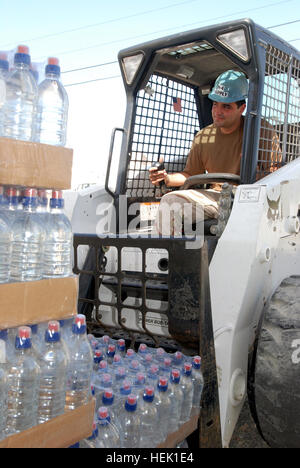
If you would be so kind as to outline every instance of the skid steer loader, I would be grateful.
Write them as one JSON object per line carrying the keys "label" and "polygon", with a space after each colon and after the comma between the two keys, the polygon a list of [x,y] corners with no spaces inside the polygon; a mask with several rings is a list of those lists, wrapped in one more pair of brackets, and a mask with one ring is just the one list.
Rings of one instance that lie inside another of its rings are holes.
{"label": "skid steer loader", "polygon": [[[105,186],[88,188],[79,194],[75,203],[72,218],[74,234],[74,272],[80,276],[79,312],[86,314],[91,333],[105,333],[126,338],[132,347],[142,340],[153,346],[162,346],[169,350],[181,349],[188,354],[200,353],[203,361],[204,387],[199,428],[199,447],[228,447],[245,400],[248,399],[257,429],[270,447],[300,447],[300,244],[299,221],[300,185],[300,53],[289,44],[248,18],[190,31],[142,44],[119,52],[119,60],[127,97],[127,107],[124,128],[115,128],[112,135]],[[245,118],[241,170],[239,177],[228,174],[201,174],[188,180],[185,188],[205,187],[212,182],[222,182],[219,217],[215,224],[204,221],[202,236],[167,237],[153,234],[153,223],[161,197],[169,189],[163,185],[155,187],[149,181],[149,167],[163,163],[168,172],[182,172],[195,134],[211,122],[211,102],[208,95],[218,75],[229,69],[241,71],[247,76],[250,88]],[[264,125],[272,126],[280,141],[280,156],[275,165],[270,165],[269,145],[261,137]],[[117,183],[112,187],[111,165],[119,157]],[[117,134],[121,136],[120,158],[114,148]]]}

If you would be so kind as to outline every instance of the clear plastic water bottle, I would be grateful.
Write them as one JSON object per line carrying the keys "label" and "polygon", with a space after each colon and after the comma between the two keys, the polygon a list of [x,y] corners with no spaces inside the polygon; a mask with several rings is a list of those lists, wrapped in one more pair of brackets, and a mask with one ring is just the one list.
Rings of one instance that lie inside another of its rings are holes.
{"label": "clear plastic water bottle", "polygon": [[5,432],[7,416],[7,389],[8,391],[7,382],[6,356],[6,341],[0,338],[0,440],[5,439]]}
{"label": "clear plastic water bottle", "polygon": [[23,210],[15,219],[12,225],[12,247],[11,270],[10,275],[11,281],[18,282],[42,280],[42,276],[43,267],[43,255],[45,235],[45,230],[39,217],[36,212],[37,200],[37,189],[27,189],[24,191],[23,204]]}
{"label": "clear plastic water bottle", "polygon": [[20,202],[20,190],[17,189],[13,187],[9,187],[5,190],[4,203],[3,208],[11,226],[15,219],[18,214],[22,209],[23,208]]}
{"label": "clear plastic water bottle", "polygon": [[126,368],[123,366],[118,366],[113,375],[114,379],[114,383],[113,384],[115,388],[120,388],[123,382],[126,378]]}
{"label": "clear plastic water bottle", "polygon": [[98,341],[92,334],[88,334],[87,337],[93,352],[99,349],[98,346]]}
{"label": "clear plastic water bottle", "polygon": [[113,344],[108,344],[107,350],[106,353],[106,358],[108,362],[108,364],[112,364],[116,351],[116,346]]}
{"label": "clear plastic water bottle", "polygon": [[140,418],[139,413],[137,410],[137,395],[132,394],[127,397],[124,407],[120,413],[121,434],[120,432],[121,448],[139,448],[140,438]]}
{"label": "clear plastic water bottle", "polygon": [[140,448],[153,448],[157,446],[160,442],[160,438],[158,434],[157,428],[158,424],[158,416],[157,407],[154,401],[155,395],[153,386],[146,386],[144,390],[143,397],[140,407],[140,421],[141,425],[140,432]]}
{"label": "clear plastic water bottle", "polygon": [[136,354],[134,350],[130,348],[129,349],[128,348],[124,357],[124,360],[128,363],[132,360],[136,359]]}
{"label": "clear plastic water bottle", "polygon": [[101,350],[96,350],[94,351],[93,366],[93,370],[96,371],[98,370],[100,362],[102,361],[104,357],[103,354]]}
{"label": "clear plastic water bottle", "polygon": [[32,349],[35,354],[36,359],[39,360],[42,355],[44,348],[45,341],[41,336],[40,332],[39,331],[39,325],[37,324],[32,324],[34,325],[30,325],[31,331],[31,335]]}
{"label": "clear plastic water bottle", "polygon": [[160,441],[163,442],[166,438],[169,431],[169,421],[171,410],[171,401],[169,397],[168,390],[168,379],[164,377],[160,377],[157,385],[156,400],[156,404],[158,412],[158,430],[160,433]]}
{"label": "clear plastic water bottle", "polygon": [[48,201],[47,192],[48,191],[39,189],[38,191],[37,198],[37,212],[40,216],[42,218],[42,222],[45,223],[47,222],[47,218],[49,214],[48,207]]}
{"label": "clear plastic water bottle", "polygon": [[158,418],[157,406],[155,404],[155,394],[153,386],[146,386],[144,390],[143,398],[140,405],[141,430],[140,431],[141,434],[140,439],[140,448],[152,448],[157,446],[160,442],[160,437],[159,432],[157,429],[159,423]]}
{"label": "clear plastic water bottle", "polygon": [[[13,333],[13,329],[2,329],[4,330],[0,330],[0,352],[2,353],[6,352],[0,356],[4,356],[5,360],[2,364],[8,369],[14,358],[15,352],[15,348],[12,338],[11,340],[11,336]],[[16,335],[16,333],[14,333],[14,338]]]}
{"label": "clear plastic water bottle", "polygon": [[147,372],[153,364],[153,357],[152,353],[149,352],[144,356],[143,361],[143,365],[146,371]]}
{"label": "clear plastic water bottle", "polygon": [[148,371],[147,376],[148,383],[154,387],[155,388],[156,388],[159,377],[159,368],[156,364],[152,364],[154,365],[151,365]]}
{"label": "clear plastic water bottle", "polygon": [[8,75],[6,82],[6,100],[3,109],[3,136],[9,138],[28,141],[32,140],[33,130],[33,123],[35,119],[37,99],[37,84],[30,70],[30,58],[28,46],[19,45],[14,58],[14,66],[12,70]]}
{"label": "clear plastic water bottle", "polygon": [[9,67],[9,63],[7,59],[7,54],[5,53],[0,53],[0,136],[4,135],[3,134],[3,107],[6,100],[6,81],[8,73]]}
{"label": "clear plastic water bottle", "polygon": [[98,429],[97,448],[120,448],[120,438],[116,428],[111,423],[111,422],[108,410],[106,407],[100,407],[98,411],[98,417],[97,421]]}
{"label": "clear plastic water bottle", "polygon": [[97,380],[94,380],[93,384],[95,388],[96,399],[101,402],[102,398],[103,395],[105,391],[112,388],[113,384],[113,380],[112,375],[108,372],[106,372],[101,374]]}
{"label": "clear plastic water bottle", "polygon": [[178,430],[180,423],[181,414],[182,410],[183,400],[184,397],[182,389],[180,385],[180,371],[177,369],[172,369],[171,374],[169,381],[169,397],[171,401],[171,406],[169,426],[170,426],[170,432],[174,432]]}
{"label": "clear plastic water bottle", "polygon": [[132,359],[128,364],[128,374],[130,379],[134,380],[137,374],[143,372],[143,367],[140,362],[140,361],[136,359]]}
{"label": "clear plastic water bottle", "polygon": [[69,344],[69,352],[70,360],[67,371],[67,379],[66,402],[65,411],[72,410],[87,403],[90,397],[91,378],[93,371],[93,355],[87,338],[86,329],[86,317],[80,314],[75,317],[72,330],[73,334]]}
{"label": "clear plastic water bottle", "polygon": [[199,356],[194,356],[192,362],[192,368],[193,366],[192,375],[192,379],[194,387],[193,402],[192,404],[193,410],[196,414],[200,414],[201,399],[203,388],[204,382],[202,373],[201,368],[201,357]]}
{"label": "clear plastic water bottle", "polygon": [[60,330],[60,334],[61,338],[60,340],[66,356],[68,360],[69,362],[70,360],[70,354],[69,347],[68,343],[71,338],[72,332],[71,328],[69,326],[69,321],[73,321],[73,319],[69,319],[65,320],[59,320]]}
{"label": "clear plastic water bottle", "polygon": [[6,431],[7,435],[23,431],[37,425],[38,403],[38,399],[41,370],[32,352],[31,333],[31,328],[25,327],[19,327],[15,343],[16,352],[15,353],[15,358],[8,371],[8,411]]}
{"label": "clear plastic water bottle", "polygon": [[122,383],[120,387],[117,389],[115,397],[116,399],[116,405],[118,413],[119,414],[123,411],[125,402],[128,396],[131,394],[132,390],[132,382],[126,378],[125,378]]}
{"label": "clear plastic water bottle", "polygon": [[172,367],[174,367],[181,370],[183,368],[184,362],[185,362],[183,353],[180,351],[176,351],[173,355],[172,357],[173,359]]}
{"label": "clear plastic water bottle", "polygon": [[52,191],[52,197],[50,200],[50,214],[47,218],[45,226],[44,259],[43,274],[45,278],[51,278],[66,277],[72,275],[72,238],[73,240],[72,227],[70,221],[64,213],[64,201],[62,191]]}
{"label": "clear plastic water bottle", "polygon": [[59,60],[52,57],[48,59],[48,63],[45,69],[45,80],[40,83],[38,89],[37,109],[34,133],[34,141],[57,146],[65,146],[66,142],[68,111],[69,104],[67,92],[60,80],[60,71]]}
{"label": "clear plastic water bottle", "polygon": [[12,231],[10,225],[10,221],[6,214],[4,210],[5,201],[4,196],[4,190],[2,186],[0,186],[0,283],[8,283],[10,276],[11,261],[12,243]]}
{"label": "clear plastic water bottle", "polygon": [[135,376],[133,382],[133,393],[137,396],[138,400],[138,405],[143,396],[145,384],[146,384],[146,377],[145,373],[141,372],[138,372]]}
{"label": "clear plastic water bottle", "polygon": [[109,372],[109,366],[107,360],[104,360],[104,359],[100,361],[97,371],[98,375]]}
{"label": "clear plastic water bottle", "polygon": [[143,360],[145,356],[148,352],[149,353],[148,347],[145,343],[141,343],[138,349],[138,354]]}
{"label": "clear plastic water bottle", "polygon": [[71,339],[73,335],[72,329],[73,327],[73,317],[71,318],[67,318],[59,321],[60,324],[61,338],[67,346]]}
{"label": "clear plastic water bottle", "polygon": [[41,370],[41,377],[39,391],[38,422],[40,424],[64,413],[66,394],[66,373],[68,364],[68,360],[61,342],[59,321],[50,321],[45,336],[45,350],[40,358],[39,363]]}
{"label": "clear plastic water bottle", "polygon": [[185,362],[181,375],[180,385],[184,395],[182,408],[180,420],[181,424],[185,423],[190,419],[193,401],[193,397],[194,389],[192,378],[192,364]]}
{"label": "clear plastic water bottle", "polygon": [[160,374],[166,376],[168,379],[171,373],[171,369],[172,361],[170,357],[165,357],[163,361],[160,366]]}
{"label": "clear plastic water bottle", "polygon": [[123,357],[125,356],[126,350],[126,344],[124,339],[119,339],[118,341],[117,339],[116,348],[117,352]]}
{"label": "clear plastic water bottle", "polygon": [[153,358],[154,362],[161,368],[163,367],[164,359],[168,356],[164,349],[162,348],[158,348],[154,351]]}
{"label": "clear plastic water bottle", "polygon": [[115,395],[114,391],[111,389],[106,389],[102,395],[102,399],[101,406],[107,407],[109,415],[110,416],[111,424],[114,425],[118,433],[120,433],[121,426],[120,424]]}
{"label": "clear plastic water bottle", "polygon": [[123,362],[122,358],[120,354],[115,354],[113,358],[112,364],[111,365],[114,371],[119,367],[123,367]]}

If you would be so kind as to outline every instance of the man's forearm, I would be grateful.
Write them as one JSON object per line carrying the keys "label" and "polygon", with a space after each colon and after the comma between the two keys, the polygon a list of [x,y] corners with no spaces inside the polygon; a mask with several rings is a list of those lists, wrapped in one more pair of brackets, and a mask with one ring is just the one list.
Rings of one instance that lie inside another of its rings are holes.
{"label": "man's forearm", "polygon": [[190,177],[191,176],[187,173],[183,172],[177,172],[179,173],[168,174],[165,180],[165,184],[170,187],[178,187],[184,184],[184,183],[188,177]]}

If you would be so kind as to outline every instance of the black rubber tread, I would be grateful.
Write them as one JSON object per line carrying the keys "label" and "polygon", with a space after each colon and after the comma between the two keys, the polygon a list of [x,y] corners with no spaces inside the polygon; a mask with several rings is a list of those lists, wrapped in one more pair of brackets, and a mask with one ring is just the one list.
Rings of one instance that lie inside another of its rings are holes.
{"label": "black rubber tread", "polygon": [[293,362],[292,357],[295,352],[293,346],[300,337],[300,276],[293,276],[284,280],[280,285],[265,308],[256,351],[255,370],[253,385],[253,391],[256,416],[259,428],[268,445],[275,448],[300,448],[300,363]]}

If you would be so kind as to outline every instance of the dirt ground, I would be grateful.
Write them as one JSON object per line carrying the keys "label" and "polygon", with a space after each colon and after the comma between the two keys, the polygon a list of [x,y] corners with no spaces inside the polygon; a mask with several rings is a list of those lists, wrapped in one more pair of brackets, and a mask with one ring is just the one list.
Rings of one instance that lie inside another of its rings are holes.
{"label": "dirt ground", "polygon": [[248,401],[246,401],[243,408],[236,428],[234,433],[230,444],[230,448],[270,448],[264,441],[261,437],[257,430],[249,409]]}

